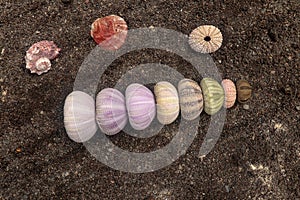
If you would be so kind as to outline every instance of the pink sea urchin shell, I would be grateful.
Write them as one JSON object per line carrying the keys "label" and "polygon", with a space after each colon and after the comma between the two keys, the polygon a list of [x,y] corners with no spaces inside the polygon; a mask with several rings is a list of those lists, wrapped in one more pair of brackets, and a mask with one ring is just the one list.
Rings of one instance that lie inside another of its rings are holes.
{"label": "pink sea urchin shell", "polygon": [[94,21],[91,27],[91,35],[97,44],[106,50],[116,50],[120,48],[124,43],[127,35],[127,25],[124,19],[118,16],[114,15],[110,15],[102,18],[98,18],[98,19]]}
{"label": "pink sea urchin shell", "polygon": [[61,49],[56,46],[53,41],[48,41],[44,40],[36,43],[31,46],[26,53],[25,59],[26,61],[26,69],[30,69],[31,73],[36,73],[39,75],[48,71],[51,67],[51,65],[50,60],[55,58],[58,56],[59,52]]}
{"label": "pink sea urchin shell", "polygon": [[222,85],[225,93],[225,99],[224,106],[225,108],[229,108],[233,106],[236,100],[236,87],[234,83],[229,79],[225,79],[222,81]]}

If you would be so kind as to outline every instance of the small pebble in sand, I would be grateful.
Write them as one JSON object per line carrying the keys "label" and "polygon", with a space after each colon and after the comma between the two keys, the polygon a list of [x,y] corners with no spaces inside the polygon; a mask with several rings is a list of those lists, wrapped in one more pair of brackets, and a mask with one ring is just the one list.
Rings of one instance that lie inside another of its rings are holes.
{"label": "small pebble in sand", "polygon": [[243,109],[248,110],[249,110],[250,106],[248,104],[244,104],[246,105],[243,105]]}
{"label": "small pebble in sand", "polygon": [[299,111],[300,111],[300,105],[298,106],[296,106],[296,110]]}

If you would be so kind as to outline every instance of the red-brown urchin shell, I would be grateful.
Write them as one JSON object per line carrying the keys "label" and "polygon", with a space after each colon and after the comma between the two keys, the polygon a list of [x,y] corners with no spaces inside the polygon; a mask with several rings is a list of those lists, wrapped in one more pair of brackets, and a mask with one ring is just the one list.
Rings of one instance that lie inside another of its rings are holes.
{"label": "red-brown urchin shell", "polygon": [[116,50],[120,48],[124,43],[127,35],[127,25],[124,19],[118,16],[114,15],[110,15],[102,18],[98,18],[98,19],[94,21],[91,27],[91,35],[97,44],[106,50]]}
{"label": "red-brown urchin shell", "polygon": [[225,94],[225,98],[224,107],[227,108],[231,108],[234,104],[236,100],[236,87],[234,83],[229,79],[224,79],[223,81],[222,79],[222,84]]}
{"label": "red-brown urchin shell", "polygon": [[216,51],[221,47],[223,39],[222,34],[220,30],[214,26],[210,25],[204,25],[198,27],[192,31],[189,37],[189,43],[192,49],[193,49],[198,52],[203,53],[211,53]]}
{"label": "red-brown urchin shell", "polygon": [[36,43],[31,46],[26,52],[25,61],[26,59],[26,69],[30,69],[31,73],[36,73],[39,75],[48,71],[51,67],[51,65],[50,60],[55,58],[58,56],[59,52],[61,49],[56,46],[53,41],[48,41],[44,40]]}

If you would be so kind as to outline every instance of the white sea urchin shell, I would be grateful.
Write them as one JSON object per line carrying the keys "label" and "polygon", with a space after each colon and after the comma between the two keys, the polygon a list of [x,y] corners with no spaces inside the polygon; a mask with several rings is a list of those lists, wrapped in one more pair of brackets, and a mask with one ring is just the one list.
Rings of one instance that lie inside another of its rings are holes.
{"label": "white sea urchin shell", "polygon": [[189,43],[192,49],[193,49],[198,52],[203,53],[211,53],[216,51],[221,47],[223,39],[221,31],[216,27],[211,25],[204,25],[198,27],[192,31],[189,37]]}

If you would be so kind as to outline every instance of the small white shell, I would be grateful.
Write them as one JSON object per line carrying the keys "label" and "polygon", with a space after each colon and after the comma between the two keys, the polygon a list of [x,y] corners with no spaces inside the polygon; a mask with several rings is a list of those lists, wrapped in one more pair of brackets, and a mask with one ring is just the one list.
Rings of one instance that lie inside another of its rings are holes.
{"label": "small white shell", "polygon": [[93,98],[87,94],[83,92],[79,91],[74,91],[68,95],[65,101],[64,108],[64,124],[68,135],[73,141],[78,142],[84,142],[88,140],[93,137],[97,130],[97,125],[95,119],[95,102]]}
{"label": "small white shell", "polygon": [[221,47],[223,39],[222,34],[220,30],[214,26],[210,25],[203,25],[205,26],[200,26],[193,30],[190,35],[189,38],[189,43],[192,49],[193,49],[198,52],[203,53],[211,53],[216,51]]}

